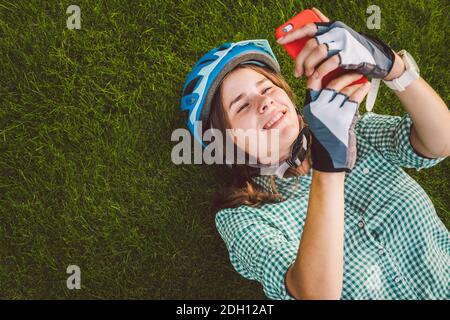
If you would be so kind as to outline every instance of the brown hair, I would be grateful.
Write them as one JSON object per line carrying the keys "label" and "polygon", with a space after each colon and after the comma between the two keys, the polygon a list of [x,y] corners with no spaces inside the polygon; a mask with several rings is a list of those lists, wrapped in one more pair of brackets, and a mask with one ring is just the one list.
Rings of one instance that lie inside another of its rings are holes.
{"label": "brown hair", "polygon": [[[275,182],[275,176],[270,176],[269,180],[273,193],[263,191],[258,185],[253,182],[251,178],[259,174],[259,168],[255,168],[245,165],[233,164],[231,168],[226,165],[220,166],[217,172],[219,179],[229,181],[221,185],[223,186],[217,193],[213,202],[214,210],[218,211],[223,208],[230,208],[242,205],[257,207],[269,201],[269,203],[282,201],[282,195],[278,192]],[[225,130],[231,128],[230,122],[228,116],[224,110],[222,102],[222,85],[217,90],[213,99],[209,122],[225,136]],[[254,65],[238,65],[234,70],[242,68],[249,68],[263,75],[270,80],[277,86],[281,88],[286,92],[290,99],[294,102],[296,98],[291,88],[280,74],[275,73],[268,69]],[[289,168],[284,177],[290,176],[294,176],[298,177],[300,175],[299,168]],[[223,153],[225,155],[225,143]]]}

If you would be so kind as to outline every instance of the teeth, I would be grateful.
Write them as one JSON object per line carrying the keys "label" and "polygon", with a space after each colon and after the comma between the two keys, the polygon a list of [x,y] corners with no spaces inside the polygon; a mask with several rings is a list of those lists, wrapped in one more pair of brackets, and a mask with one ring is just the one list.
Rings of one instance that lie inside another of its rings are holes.
{"label": "teeth", "polygon": [[274,116],[265,126],[265,129],[269,129],[272,125],[284,115],[283,112],[280,112]]}

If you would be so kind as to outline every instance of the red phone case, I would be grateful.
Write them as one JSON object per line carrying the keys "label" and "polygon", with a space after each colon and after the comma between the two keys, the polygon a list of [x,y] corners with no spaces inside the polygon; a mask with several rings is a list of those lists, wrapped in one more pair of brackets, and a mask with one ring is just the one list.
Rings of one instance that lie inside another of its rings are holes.
{"label": "red phone case", "polygon": [[[275,35],[276,39],[277,39],[283,36],[287,33],[302,27],[310,23],[322,21],[313,10],[308,9],[301,12],[297,15],[276,29]],[[298,55],[305,45],[306,43],[312,37],[305,37],[295,41],[282,45],[290,56],[295,60]],[[350,71],[340,67],[330,72],[322,78],[322,87],[326,87],[329,82],[335,78],[340,76]],[[361,78],[351,83],[350,85],[359,84],[365,83],[369,81],[366,77],[362,76]]]}

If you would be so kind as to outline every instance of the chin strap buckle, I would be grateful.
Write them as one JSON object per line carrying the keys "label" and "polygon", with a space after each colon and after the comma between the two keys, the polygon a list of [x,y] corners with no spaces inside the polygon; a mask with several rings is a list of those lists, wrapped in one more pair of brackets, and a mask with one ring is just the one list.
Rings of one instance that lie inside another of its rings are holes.
{"label": "chin strap buckle", "polygon": [[310,132],[308,127],[304,126],[300,133],[294,142],[291,148],[290,157],[283,162],[277,169],[274,173],[281,179],[283,178],[286,171],[291,167],[296,167],[300,166],[303,161],[305,160],[309,146],[308,142],[310,141]]}
{"label": "chin strap buckle", "polygon": [[309,147],[308,143],[310,139],[310,132],[308,126],[304,126],[299,135],[293,144],[291,150],[289,159],[286,160],[290,166],[291,167],[297,166],[301,164],[306,157],[308,148]]}

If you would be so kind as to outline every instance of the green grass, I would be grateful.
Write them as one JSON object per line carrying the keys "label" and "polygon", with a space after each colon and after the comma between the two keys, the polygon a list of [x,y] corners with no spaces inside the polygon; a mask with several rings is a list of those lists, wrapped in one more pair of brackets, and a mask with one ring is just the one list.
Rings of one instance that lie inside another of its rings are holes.
{"label": "green grass", "polygon": [[[66,299],[97,298],[252,299],[265,298],[260,285],[240,277],[232,268],[224,244],[215,230],[211,199],[221,182],[215,180],[213,168],[203,165],[173,165],[170,159],[171,150],[175,143],[170,141],[172,130],[184,126],[179,106],[181,91],[186,76],[197,59],[219,43],[254,38],[269,38],[284,73],[302,104],[305,81],[294,79],[291,60],[274,41],[274,29],[302,9],[315,5],[331,18],[343,21],[357,30],[375,34],[396,49],[407,48],[419,62],[423,76],[445,100],[449,102],[448,39],[450,6],[446,1],[203,1],[31,1],[0,0],[0,298],[35,298]],[[431,198],[445,226],[450,227],[449,160],[430,169],[420,171],[406,170],[420,183]],[[374,111],[399,116],[405,112],[394,94],[383,86]],[[381,30],[366,30],[366,8],[372,4],[378,4],[383,12]],[[82,290],[66,289],[66,267],[71,264],[80,265],[82,273]],[[66,29],[66,9],[71,3],[81,6],[82,30]]]}

